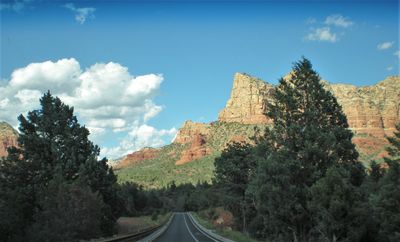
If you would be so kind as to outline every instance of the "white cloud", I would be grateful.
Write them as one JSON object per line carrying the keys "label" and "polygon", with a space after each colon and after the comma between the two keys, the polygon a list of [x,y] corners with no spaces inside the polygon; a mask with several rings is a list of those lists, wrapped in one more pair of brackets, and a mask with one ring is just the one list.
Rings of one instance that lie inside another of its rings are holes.
{"label": "white cloud", "polygon": [[377,47],[378,50],[385,50],[391,48],[393,46],[394,42],[385,42],[378,44]]}
{"label": "white cloud", "polygon": [[14,71],[11,76],[10,85],[13,89],[20,89],[22,88],[36,90],[50,90],[56,93],[63,93],[70,94],[79,83],[81,81],[78,79],[81,72],[80,65],[75,59],[71,58],[72,59],[63,59],[56,62],[47,61],[40,63],[32,63],[23,68],[18,69]]}
{"label": "white cloud", "polygon": [[128,140],[135,139],[135,144],[130,146],[126,143],[121,144],[124,148],[118,149],[122,152],[134,151],[142,146],[159,145],[163,143],[163,138],[172,135],[173,131],[159,130],[145,124],[152,118],[162,111],[162,107],[155,104],[153,100],[159,91],[163,78],[161,74],[151,74],[139,76],[130,75],[128,68],[114,62],[104,63],[97,63],[82,71],[78,60],[71,58],[54,61],[47,61],[39,63],[32,63],[22,68],[17,69],[11,74],[11,78],[0,85],[0,119],[8,122],[15,127],[17,123],[17,116],[22,113],[39,108],[39,98],[49,89],[53,95],[60,97],[62,101],[75,108],[75,112],[79,117],[80,122],[86,124],[90,131],[95,142],[101,141],[103,135],[126,135]]}
{"label": "white cloud", "polygon": [[74,7],[76,6],[72,3],[68,3],[63,6],[75,13],[75,20],[81,24],[83,24],[86,20],[88,18],[94,18],[94,13],[96,9],[91,7],[80,8]]}
{"label": "white cloud", "polygon": [[26,6],[28,4],[33,1],[31,0],[16,0],[6,3],[0,3],[0,10],[9,10],[14,11],[18,13],[22,11]]}
{"label": "white cloud", "polygon": [[141,148],[148,147],[160,147],[166,144],[165,142],[165,138],[168,138],[168,140],[172,140],[178,132],[176,128],[158,130],[155,128],[146,124],[134,127],[130,132],[128,136],[121,141],[118,146],[109,148],[104,148],[101,152],[102,156],[106,156],[116,158],[120,157],[134,151],[140,150]]}
{"label": "white cloud", "polygon": [[387,66],[387,71],[389,71],[393,70],[393,66],[389,66],[388,68]]}
{"label": "white cloud", "polygon": [[313,41],[320,41],[331,42],[333,43],[338,41],[339,40],[337,37],[336,33],[331,32],[331,29],[328,27],[322,27],[324,28],[319,28],[315,29],[305,37],[306,40]]}
{"label": "white cloud", "polygon": [[353,25],[355,23],[346,18],[341,15],[337,14],[333,15],[331,15],[326,18],[324,23],[327,25],[333,25],[339,27],[347,28]]}
{"label": "white cloud", "polygon": [[397,50],[397,51],[392,54],[396,56],[399,58],[400,58],[400,50]]}

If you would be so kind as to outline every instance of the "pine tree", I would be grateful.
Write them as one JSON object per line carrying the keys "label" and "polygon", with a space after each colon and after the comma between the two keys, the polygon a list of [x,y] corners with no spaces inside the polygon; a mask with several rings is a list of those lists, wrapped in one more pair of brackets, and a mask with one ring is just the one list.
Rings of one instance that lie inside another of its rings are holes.
{"label": "pine tree", "polygon": [[256,159],[252,154],[253,148],[248,144],[233,142],[222,152],[221,156],[215,159],[215,179],[218,186],[222,188],[224,193],[224,204],[227,209],[232,212],[236,219],[236,224],[242,231],[246,231],[247,224],[249,219],[247,216],[250,208],[246,200],[246,190],[250,182],[251,177],[254,175],[256,167]]}
{"label": "pine tree", "polygon": [[263,218],[266,230],[264,234],[273,240],[292,240],[305,241],[310,239],[310,231],[314,227],[312,213],[308,207],[309,197],[309,190],[317,181],[325,176],[328,169],[334,166],[343,166],[348,170],[352,170],[350,179],[359,185],[363,177],[364,169],[357,164],[358,154],[354,145],[351,141],[352,133],[348,128],[347,119],[336,99],[330,92],[325,89],[318,74],[313,70],[310,61],[304,58],[296,64],[288,78],[281,78],[274,94],[274,102],[270,105],[268,114],[274,121],[274,126],[270,134],[266,139],[270,139],[269,154],[259,163],[257,175],[254,181],[254,187],[259,187],[257,194],[258,209]]}
{"label": "pine tree", "polygon": [[383,178],[379,180],[377,192],[376,194],[371,194],[370,198],[374,213],[375,218],[379,225],[379,239],[382,241],[400,241],[400,123],[396,125],[396,130],[393,137],[389,137],[387,138],[391,146],[387,148],[390,157],[385,157],[385,161],[389,167]]}
{"label": "pine tree", "polygon": [[[38,192],[44,190],[56,174],[60,174],[68,182],[79,179],[86,182],[93,192],[98,192],[107,205],[104,209],[103,224],[103,231],[109,233],[118,211],[116,200],[116,178],[106,159],[96,160],[101,150],[88,139],[89,133],[88,129],[80,125],[73,113],[73,108],[66,105],[57,97],[53,97],[49,91],[40,100],[41,109],[30,111],[26,117],[21,114],[18,118],[20,122],[18,143],[20,148],[9,148],[9,156],[0,163],[0,201],[17,213],[21,219],[18,231],[8,229],[4,234],[23,234],[23,230],[31,223],[35,213],[43,209],[36,199]],[[14,205],[9,203],[13,194],[23,200]]]}

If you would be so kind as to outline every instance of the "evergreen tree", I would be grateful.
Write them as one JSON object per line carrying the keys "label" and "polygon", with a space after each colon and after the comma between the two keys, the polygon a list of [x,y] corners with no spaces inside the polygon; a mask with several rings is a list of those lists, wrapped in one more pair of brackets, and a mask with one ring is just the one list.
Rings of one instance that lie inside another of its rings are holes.
{"label": "evergreen tree", "polygon": [[102,197],[97,192],[93,193],[88,186],[80,181],[75,181],[72,183],[66,181],[61,177],[56,177],[49,182],[49,185],[37,194],[39,204],[43,209],[34,215],[35,222],[28,228],[28,237],[30,241],[36,241],[40,242],[51,241],[62,241],[69,242],[78,241],[82,239],[88,239],[97,238],[101,236],[102,209],[104,205]]}
{"label": "evergreen tree", "polygon": [[379,241],[400,241],[400,123],[396,125],[396,130],[393,137],[389,137],[387,138],[391,145],[391,146],[387,148],[390,157],[385,157],[385,161],[389,167],[387,172],[379,181],[377,192],[376,194],[371,194],[370,198],[376,220],[379,225]]}
{"label": "evergreen tree", "polygon": [[304,58],[296,64],[288,78],[281,78],[274,94],[274,102],[268,106],[270,111],[268,115],[274,120],[274,126],[269,136],[269,153],[265,159],[259,162],[257,176],[254,180],[254,187],[259,187],[257,194],[257,202],[258,210],[263,217],[267,236],[273,240],[289,240],[306,241],[310,239],[310,231],[314,226],[311,212],[308,204],[310,199],[309,194],[310,187],[314,185],[317,181],[325,176],[328,169],[334,166],[342,166],[349,170],[353,170],[350,178],[357,186],[363,178],[364,169],[357,164],[358,154],[354,145],[351,141],[352,133],[348,128],[347,119],[336,99],[330,92],[325,89],[318,74],[312,68],[311,62]]}
{"label": "evergreen tree", "polygon": [[[308,205],[312,214],[313,226],[311,232],[313,238],[319,241],[361,241],[367,237],[371,237],[372,231],[375,224],[371,223],[372,217],[368,216],[370,208],[364,203],[365,199],[361,189],[356,186],[352,185],[350,178],[350,172],[343,167],[333,166],[327,170],[326,176],[318,180],[310,189],[310,200]],[[372,229],[367,229],[369,227]],[[371,233],[367,236],[365,235]]]}
{"label": "evergreen tree", "polygon": [[[8,157],[0,163],[0,203],[17,214],[19,219],[14,222],[21,222],[16,228],[8,224],[1,228],[10,240],[10,235],[23,234],[25,229],[33,222],[33,215],[44,209],[37,199],[37,194],[41,191],[45,190],[49,183],[53,179],[55,174],[60,174],[68,182],[79,179],[87,184],[94,192],[98,192],[107,205],[103,207],[104,213],[102,217],[103,231],[109,234],[113,224],[119,211],[116,205],[116,178],[112,170],[107,164],[107,159],[97,160],[100,149],[88,139],[89,131],[78,123],[77,118],[73,114],[73,108],[66,105],[57,97],[53,97],[48,91],[40,100],[41,109],[35,110],[28,113],[27,118],[21,114],[18,118],[20,122],[18,142],[19,148],[10,148]],[[13,203],[13,199],[18,199],[17,203]]]}
{"label": "evergreen tree", "polygon": [[215,179],[219,187],[223,188],[224,196],[223,200],[225,208],[232,212],[236,219],[236,223],[241,230],[245,231],[249,219],[247,215],[249,209],[249,205],[246,201],[246,190],[250,182],[251,177],[254,175],[256,166],[256,160],[252,153],[252,147],[248,144],[233,142],[222,152],[221,156],[215,159]]}

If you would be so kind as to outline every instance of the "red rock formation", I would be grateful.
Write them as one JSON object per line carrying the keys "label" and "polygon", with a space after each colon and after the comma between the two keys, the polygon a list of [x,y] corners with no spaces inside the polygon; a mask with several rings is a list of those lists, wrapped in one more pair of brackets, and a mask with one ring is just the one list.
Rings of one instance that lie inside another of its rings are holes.
{"label": "red rock formation", "polygon": [[193,121],[189,120],[184,123],[184,124],[182,128],[180,128],[178,132],[176,137],[173,142],[175,143],[184,144],[191,143],[195,137],[195,136],[200,134],[206,138],[209,134],[211,125],[209,124],[191,122]]}
{"label": "red rock formation", "polygon": [[183,151],[182,152],[180,159],[174,164],[179,165],[181,165],[196,159],[198,159],[207,155],[211,154],[211,149],[206,146],[206,140],[204,135],[200,133],[195,133],[192,137],[190,148]]}
{"label": "red rock formation", "polygon": [[0,122],[0,157],[4,157],[7,156],[7,148],[13,146],[18,146],[17,140],[18,136],[18,133],[12,127],[12,126],[5,122]]}
{"label": "red rock formation", "polygon": [[127,167],[137,163],[144,160],[154,159],[158,156],[160,149],[146,147],[140,150],[127,155],[120,162],[116,163],[114,167],[115,169],[119,169]]}
{"label": "red rock formation", "polygon": [[325,87],[332,92],[342,106],[345,113],[348,119],[349,126],[353,130],[355,134],[365,134],[377,137],[384,137],[384,135],[391,135],[395,129],[395,124],[400,122],[400,77],[396,77],[392,76],[385,79],[377,84],[372,86],[358,87],[352,85],[342,84],[329,84]]}
{"label": "red rock formation", "polygon": [[273,86],[261,80],[242,73],[236,73],[234,79],[233,86],[230,98],[227,103],[225,108],[220,112],[218,120],[222,122],[235,122],[247,124],[272,123],[272,120],[268,118],[265,114],[267,110],[267,105],[272,99],[272,95],[274,88]]}

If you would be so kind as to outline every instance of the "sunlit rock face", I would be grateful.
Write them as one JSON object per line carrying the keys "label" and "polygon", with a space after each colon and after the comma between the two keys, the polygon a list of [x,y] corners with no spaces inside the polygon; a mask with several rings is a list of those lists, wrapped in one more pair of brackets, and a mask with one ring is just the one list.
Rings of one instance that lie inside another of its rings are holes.
{"label": "sunlit rock face", "polygon": [[0,157],[4,157],[8,155],[7,150],[7,148],[13,146],[17,146],[18,131],[14,130],[12,126],[5,122],[0,122]]}
{"label": "sunlit rock face", "polygon": [[246,124],[270,123],[273,121],[265,115],[267,109],[267,105],[271,100],[274,87],[271,85],[261,80],[242,73],[236,73],[234,77],[233,86],[231,91],[231,95],[224,109],[219,114],[218,120],[222,122],[236,122]]}

